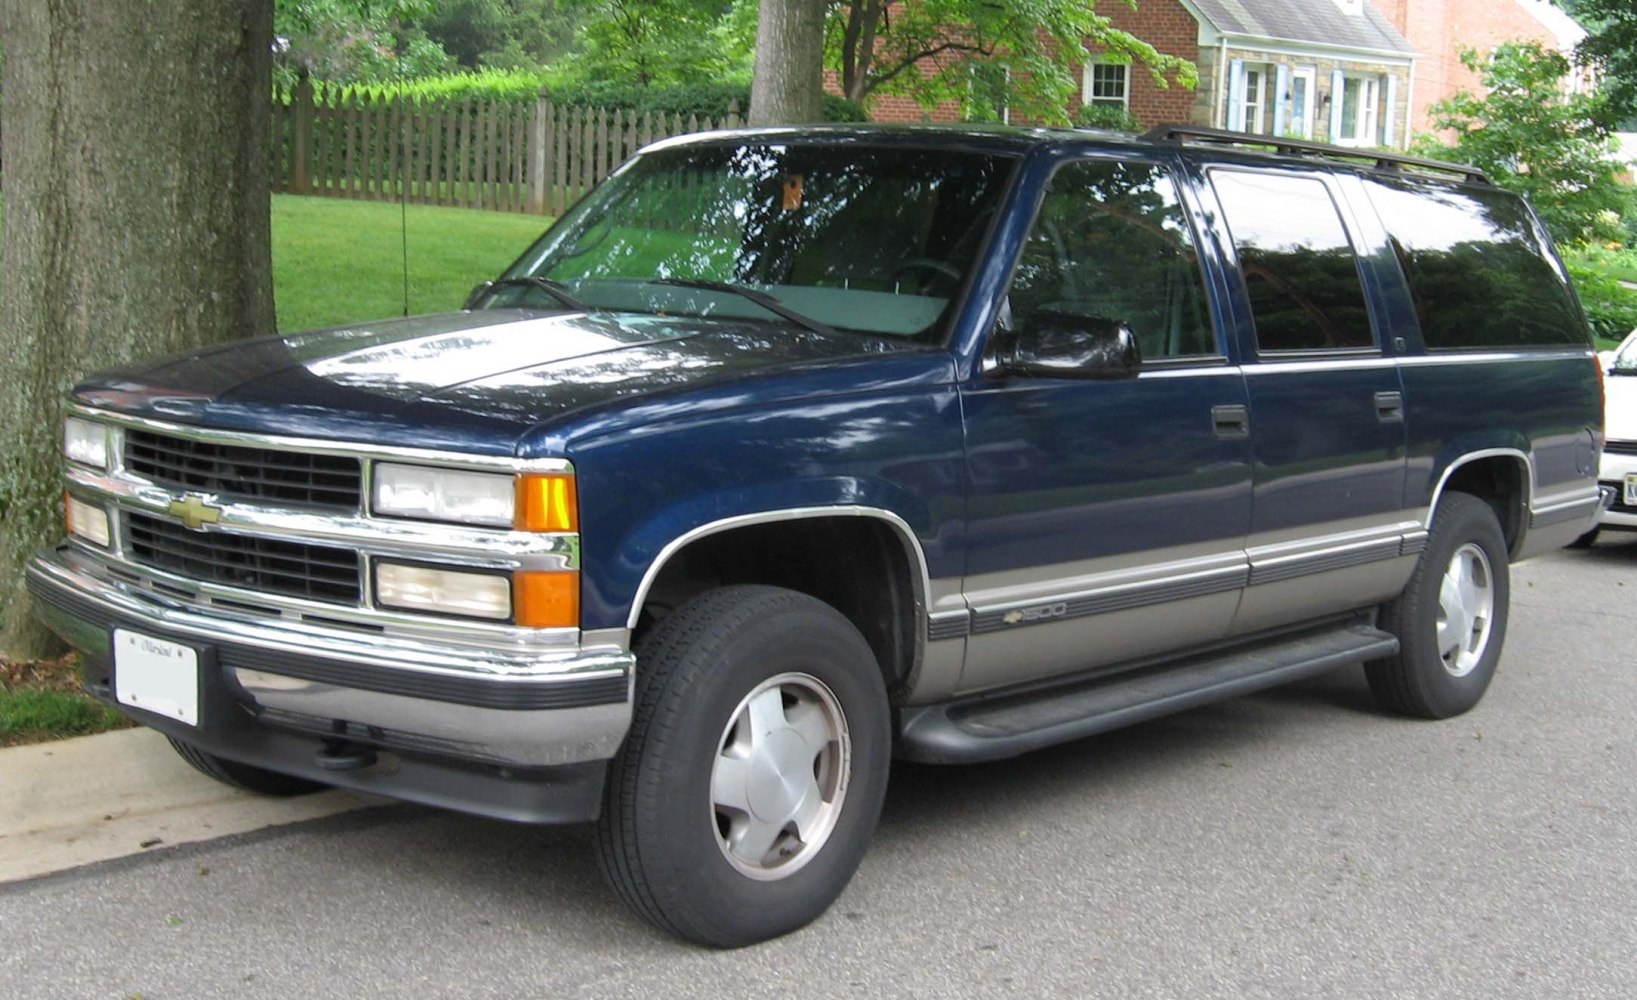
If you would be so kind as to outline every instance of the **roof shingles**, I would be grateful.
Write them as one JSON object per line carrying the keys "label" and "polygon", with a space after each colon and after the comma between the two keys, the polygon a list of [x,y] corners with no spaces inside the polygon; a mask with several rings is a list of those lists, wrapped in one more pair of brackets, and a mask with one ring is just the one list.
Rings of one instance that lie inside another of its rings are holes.
{"label": "roof shingles", "polygon": [[1193,0],[1194,4],[1216,29],[1227,34],[1333,45],[1410,55],[1415,52],[1409,42],[1366,0],[1362,15],[1349,15],[1333,0]]}

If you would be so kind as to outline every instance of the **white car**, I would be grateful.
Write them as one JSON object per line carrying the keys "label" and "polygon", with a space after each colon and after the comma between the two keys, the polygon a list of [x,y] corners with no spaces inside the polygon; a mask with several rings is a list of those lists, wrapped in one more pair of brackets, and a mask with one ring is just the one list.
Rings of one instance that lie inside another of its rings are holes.
{"label": "white car", "polygon": [[1637,530],[1637,330],[1633,330],[1615,351],[1599,353],[1607,375],[1605,382],[1605,442],[1601,458],[1599,481],[1617,492],[1612,506],[1603,512],[1598,527],[1580,538],[1575,545],[1590,545],[1602,528]]}

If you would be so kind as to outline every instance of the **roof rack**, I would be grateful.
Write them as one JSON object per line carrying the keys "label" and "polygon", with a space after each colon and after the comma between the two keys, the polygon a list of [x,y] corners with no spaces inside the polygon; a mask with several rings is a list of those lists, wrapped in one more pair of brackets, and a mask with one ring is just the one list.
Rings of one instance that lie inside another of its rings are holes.
{"label": "roof rack", "polygon": [[1402,172],[1405,168],[1454,176],[1467,182],[1488,185],[1492,183],[1482,171],[1475,167],[1381,151],[1346,147],[1312,141],[1193,126],[1163,125],[1150,130],[1142,138],[1153,141],[1187,141],[1230,146],[1267,148],[1284,155],[1368,163],[1379,169]]}

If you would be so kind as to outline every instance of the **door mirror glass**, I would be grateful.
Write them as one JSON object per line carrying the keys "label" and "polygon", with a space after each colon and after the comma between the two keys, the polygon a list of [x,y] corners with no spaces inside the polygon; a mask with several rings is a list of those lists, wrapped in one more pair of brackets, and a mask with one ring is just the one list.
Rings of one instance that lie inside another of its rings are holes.
{"label": "door mirror glass", "polygon": [[1047,378],[1114,379],[1135,377],[1141,369],[1142,357],[1136,336],[1127,325],[1110,319],[1043,310],[1035,313],[1025,328],[1009,339],[1002,349],[999,366],[1007,373]]}

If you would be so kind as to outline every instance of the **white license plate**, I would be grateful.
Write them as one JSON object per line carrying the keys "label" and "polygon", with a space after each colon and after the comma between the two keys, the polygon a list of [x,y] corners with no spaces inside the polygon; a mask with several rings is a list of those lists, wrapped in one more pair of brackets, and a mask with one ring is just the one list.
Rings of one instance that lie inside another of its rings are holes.
{"label": "white license plate", "polygon": [[192,647],[116,628],[113,633],[114,682],[116,698],[119,703],[177,719],[189,725],[198,725],[198,653]]}
{"label": "white license plate", "polygon": [[1623,506],[1637,506],[1637,473],[1629,473],[1625,476],[1623,491]]}

